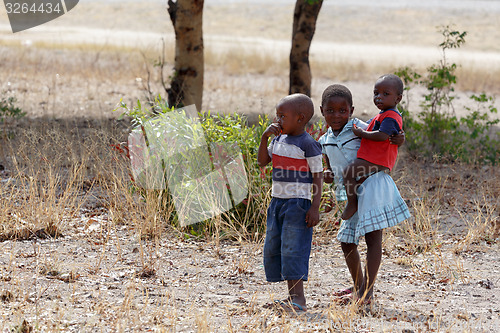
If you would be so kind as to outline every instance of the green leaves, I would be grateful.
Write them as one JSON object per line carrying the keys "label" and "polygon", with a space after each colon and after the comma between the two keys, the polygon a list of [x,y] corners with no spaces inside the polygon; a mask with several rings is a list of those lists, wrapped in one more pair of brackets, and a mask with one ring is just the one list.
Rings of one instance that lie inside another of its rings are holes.
{"label": "green leaves", "polygon": [[465,37],[467,34],[467,32],[461,32],[453,30],[450,30],[450,25],[442,27],[440,31],[444,38],[444,40],[440,45],[439,43],[439,47],[443,49],[443,52],[445,49],[454,48],[458,48],[465,43]]}
{"label": "green leaves", "polygon": [[410,110],[408,94],[399,107],[404,117],[404,123],[406,135],[406,146],[412,155],[429,159],[437,157],[442,160],[449,161],[459,161],[469,163],[485,163],[498,164],[500,160],[500,144],[499,135],[494,135],[495,131],[499,132],[494,127],[499,121],[490,119],[490,114],[498,112],[494,105],[494,99],[486,94],[474,95],[470,96],[473,106],[465,106],[468,114],[462,117],[457,117],[455,113],[455,98],[452,94],[455,90],[454,86],[457,82],[456,72],[457,64],[448,64],[446,56],[446,50],[452,48],[458,48],[465,43],[465,37],[468,33],[452,30],[447,26],[440,30],[444,40],[439,46],[442,50],[442,58],[439,62],[428,67],[424,76],[418,73],[409,67],[404,67],[395,72],[405,82],[405,90],[409,91],[413,85],[419,85],[425,87],[428,93],[424,95],[420,105],[423,111],[415,116]]}
{"label": "green leaves", "polygon": [[154,102],[149,105],[149,107],[143,107],[140,101],[141,100],[137,100],[137,105],[130,108],[121,98],[117,106],[113,111],[122,111],[118,119],[122,119],[125,117],[130,117],[133,127],[143,125],[145,121],[154,117],[159,114],[173,111],[176,108],[172,107],[169,107],[168,103],[159,95],[155,98]]}
{"label": "green leaves", "polygon": [[0,100],[0,123],[4,123],[4,121],[8,118],[19,119],[25,116],[27,114],[18,107],[14,105],[17,101],[17,99],[16,98],[11,96],[7,98],[3,97]]}
{"label": "green leaves", "polygon": [[[163,167],[169,176],[165,178],[169,184],[182,183],[182,190],[195,193],[200,188],[199,179],[212,171],[212,165],[215,167],[220,164],[226,165],[225,170],[231,170],[230,184],[248,183],[248,193],[238,192],[238,187],[227,187],[234,201],[235,207],[214,218],[207,217],[205,221],[195,226],[184,227],[183,231],[191,236],[209,235],[213,230],[220,236],[242,239],[258,239],[264,235],[265,223],[265,208],[270,200],[271,176],[268,169],[259,169],[257,162],[257,152],[262,133],[269,124],[269,117],[260,116],[258,125],[249,125],[245,116],[238,114],[222,114],[206,111],[198,113],[199,120],[189,111],[190,117],[181,112],[174,112],[159,95],[153,104],[145,105],[138,101],[135,106],[129,107],[121,100],[116,109],[122,111],[121,117],[130,117],[135,131],[147,133],[147,144],[150,149],[165,152],[170,157],[169,149],[175,148],[176,160],[165,160]],[[167,220],[175,226],[179,226],[179,215],[171,212],[176,195],[169,186],[168,190],[147,191],[138,189],[143,195],[154,192],[149,200],[160,200],[167,202],[159,206],[167,208],[162,214],[170,214]],[[238,161],[230,161],[226,156],[238,148],[242,152]],[[201,149],[198,144],[190,146],[189,142],[198,142],[202,139],[206,143]],[[197,161],[200,163],[182,163],[182,161]],[[156,133],[156,128],[161,128],[161,132]],[[166,117],[170,121],[162,121]],[[201,212],[205,207],[199,207]],[[177,180],[176,175],[180,175]]]}

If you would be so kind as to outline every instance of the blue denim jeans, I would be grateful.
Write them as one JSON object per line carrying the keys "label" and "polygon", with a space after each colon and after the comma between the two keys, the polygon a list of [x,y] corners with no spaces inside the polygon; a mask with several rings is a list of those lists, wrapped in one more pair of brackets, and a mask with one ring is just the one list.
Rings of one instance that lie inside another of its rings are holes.
{"label": "blue denim jeans", "polygon": [[272,198],[267,214],[267,224],[266,237],[264,247],[264,265],[267,282],[276,282],[286,280],[308,280],[309,259],[311,247],[313,228],[307,228],[305,220],[305,216],[311,205],[311,200],[297,198],[287,199]]}

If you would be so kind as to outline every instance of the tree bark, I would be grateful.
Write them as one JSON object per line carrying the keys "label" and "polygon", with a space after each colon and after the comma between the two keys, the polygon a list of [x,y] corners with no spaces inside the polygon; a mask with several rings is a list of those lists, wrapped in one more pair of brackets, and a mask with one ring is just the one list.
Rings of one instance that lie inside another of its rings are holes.
{"label": "tree bark", "polygon": [[309,61],[309,50],[315,31],[317,18],[324,0],[297,0],[295,5],[292,38],[292,43],[290,55],[290,71],[289,94],[297,93],[301,93],[311,96],[311,84],[312,78]]}
{"label": "tree bark", "polygon": [[168,104],[175,107],[195,104],[198,111],[201,111],[203,92],[204,68],[204,52],[202,22],[204,0],[168,0],[168,11],[174,28],[176,41],[175,50],[175,59],[174,72],[171,80],[170,87],[167,91],[168,97]]}

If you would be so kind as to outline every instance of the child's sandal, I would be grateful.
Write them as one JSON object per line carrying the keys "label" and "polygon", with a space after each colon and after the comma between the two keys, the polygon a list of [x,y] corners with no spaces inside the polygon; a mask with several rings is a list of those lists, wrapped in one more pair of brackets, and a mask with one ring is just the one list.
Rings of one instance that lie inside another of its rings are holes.
{"label": "child's sandal", "polygon": [[333,293],[333,296],[336,297],[340,297],[348,295],[352,293],[353,291],[353,287],[350,287],[343,290],[340,290]]}

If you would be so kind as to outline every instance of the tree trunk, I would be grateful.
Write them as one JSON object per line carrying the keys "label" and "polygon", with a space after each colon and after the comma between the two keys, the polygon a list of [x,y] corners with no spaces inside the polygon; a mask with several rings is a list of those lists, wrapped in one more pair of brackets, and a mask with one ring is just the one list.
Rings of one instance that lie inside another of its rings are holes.
{"label": "tree trunk", "polygon": [[176,38],[175,53],[175,61],[174,72],[171,80],[170,87],[167,91],[168,97],[168,104],[171,106],[184,106],[195,104],[198,111],[201,111],[203,91],[204,65],[204,52],[202,26],[202,19],[204,0],[168,0],[168,11],[173,24]]}
{"label": "tree trunk", "polygon": [[292,39],[292,43],[290,55],[290,77],[289,94],[297,93],[301,93],[311,96],[311,85],[312,77],[309,62],[309,51],[315,30],[317,18],[323,2],[323,0],[297,0],[294,12]]}

